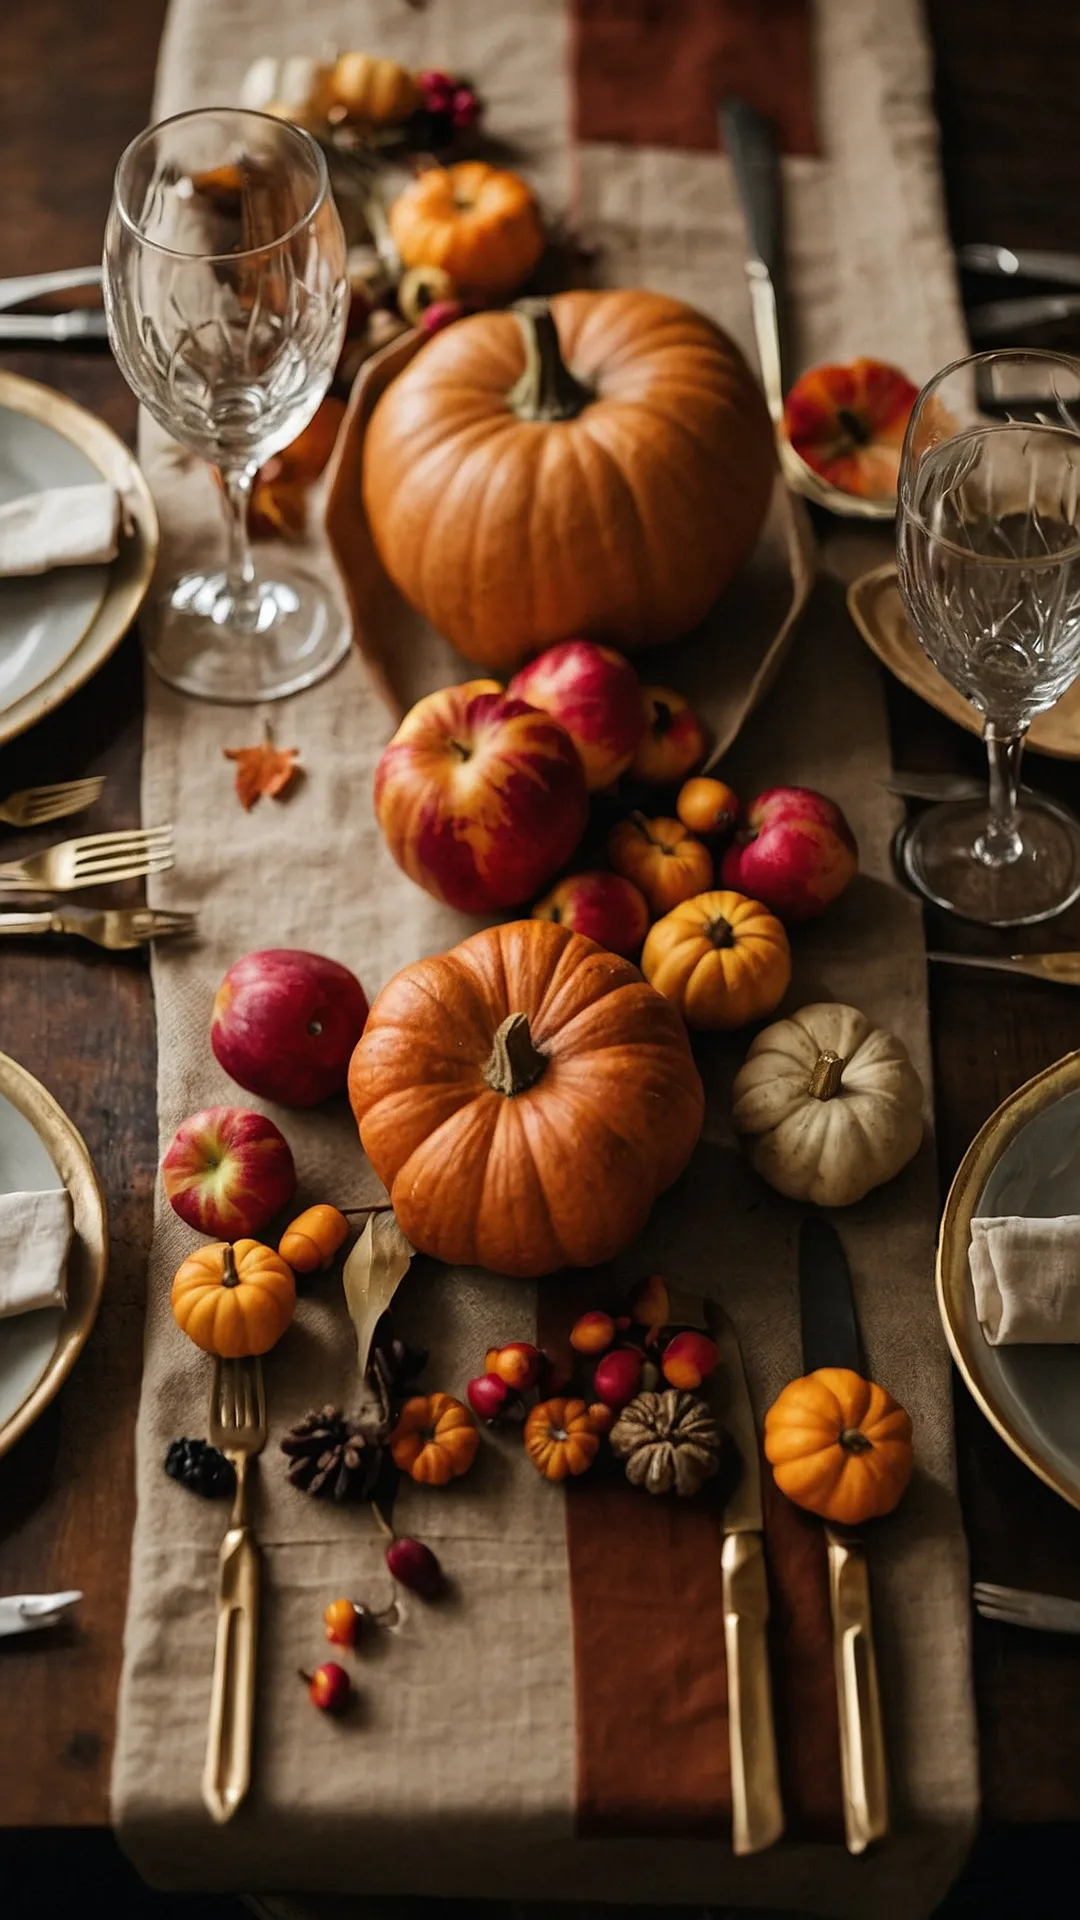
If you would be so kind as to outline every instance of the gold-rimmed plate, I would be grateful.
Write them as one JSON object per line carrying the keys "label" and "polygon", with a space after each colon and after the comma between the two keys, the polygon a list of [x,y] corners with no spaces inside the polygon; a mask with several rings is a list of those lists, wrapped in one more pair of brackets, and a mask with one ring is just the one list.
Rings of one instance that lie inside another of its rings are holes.
{"label": "gold-rimmed plate", "polygon": [[991,1347],[977,1320],[968,1259],[972,1218],[978,1214],[1050,1217],[1080,1214],[1080,1051],[1057,1062],[1015,1091],[988,1120],[964,1155],[947,1199],[938,1243],[937,1280],[939,1304],[949,1347],[970,1392],[997,1432],[1034,1473],[1074,1506],[1080,1507],[1080,1346],[1018,1345]]}
{"label": "gold-rimmed plate", "polygon": [[121,497],[124,526],[116,559],[108,567],[59,569],[26,580],[0,580],[0,744],[30,728],[83,685],[113,652],[136,617],[149,589],[158,551],[158,520],[149,487],[131,453],[104,423],[55,389],[0,371],[0,500],[48,487],[73,485],[102,478],[111,482]]}
{"label": "gold-rimmed plate", "polygon": [[7,1451],[35,1420],[68,1376],[91,1330],[100,1302],[108,1261],[108,1234],[105,1202],[89,1152],[81,1136],[51,1094],[17,1062],[0,1053],[0,1192],[42,1191],[67,1187],[72,1203],[73,1232],[67,1272],[66,1305],[0,1319],[0,1456]]}
{"label": "gold-rimmed plate", "polygon": [[[982,736],[983,718],[942,676],[923,652],[909,623],[899,591],[895,564],[890,562],[858,577],[848,588],[847,605],[856,628],[879,661],[906,687],[970,733]],[[1076,682],[1049,711],[1035,717],[1026,742],[1031,749],[1057,758],[1080,759],[1080,681]]]}

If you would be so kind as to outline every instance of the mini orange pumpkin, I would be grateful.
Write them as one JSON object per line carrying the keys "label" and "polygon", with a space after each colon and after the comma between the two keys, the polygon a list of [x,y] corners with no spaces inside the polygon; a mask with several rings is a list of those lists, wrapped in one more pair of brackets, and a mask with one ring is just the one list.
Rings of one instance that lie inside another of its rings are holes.
{"label": "mini orange pumpkin", "polygon": [[608,857],[615,873],[631,881],[640,889],[654,915],[666,914],[673,907],[713,886],[713,862],[708,849],[678,820],[666,818],[649,819],[637,812],[612,827],[607,844]]}
{"label": "mini orange pumpkin", "polygon": [[764,906],[736,892],[711,891],[681,903],[654,925],[646,939],[640,964],[646,979],[681,1011],[690,1028],[729,1031],[772,1013],[782,999],[791,979],[790,947],[784,927]]}
{"label": "mini orange pumpkin", "polygon": [[474,1460],[479,1446],[479,1433],[471,1410],[448,1394],[438,1392],[425,1396],[416,1396],[406,1401],[390,1439],[391,1454],[395,1464],[417,1482],[433,1485],[443,1485],[467,1472]]}
{"label": "mini orange pumpkin", "polygon": [[766,1415],[763,1444],[778,1487],[792,1502],[840,1526],[851,1526],[893,1511],[908,1486],[913,1468],[912,1424],[908,1413],[880,1386],[845,1368],[824,1368],[788,1383]]}
{"label": "mini orange pumpkin", "polygon": [[557,1481],[586,1472],[595,1460],[609,1410],[605,1407],[590,1407],[581,1399],[554,1398],[536,1405],[529,1413],[524,1426],[524,1443],[528,1456],[537,1470],[548,1480]]}
{"label": "mini orange pumpkin", "polygon": [[240,1239],[234,1244],[218,1243],[201,1247],[181,1264],[172,1283],[171,1306],[177,1324],[200,1349],[225,1359],[265,1354],[289,1327],[295,1308],[295,1283],[292,1269],[275,1250],[252,1239]]}
{"label": "mini orange pumpkin", "polygon": [[348,1235],[349,1227],[347,1219],[336,1207],[325,1203],[310,1206],[289,1224],[279,1243],[278,1254],[297,1272],[306,1274],[328,1268]]}
{"label": "mini orange pumpkin", "polygon": [[442,267],[459,288],[485,295],[507,295],[527,278],[544,251],[545,237],[539,207],[532,190],[518,174],[478,161],[468,161],[445,167],[431,167],[419,174],[392,203],[389,215],[390,233],[406,268],[423,265]]}

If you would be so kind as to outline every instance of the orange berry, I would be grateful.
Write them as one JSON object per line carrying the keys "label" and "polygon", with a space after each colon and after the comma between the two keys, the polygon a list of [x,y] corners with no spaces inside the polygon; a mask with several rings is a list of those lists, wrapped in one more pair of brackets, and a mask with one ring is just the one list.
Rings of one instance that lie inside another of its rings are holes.
{"label": "orange berry", "polygon": [[654,1274],[650,1276],[636,1288],[630,1300],[634,1322],[654,1333],[669,1322],[671,1309],[667,1284],[663,1276]]}
{"label": "orange berry", "polygon": [[675,1336],[665,1348],[661,1364],[664,1377],[672,1387],[694,1392],[715,1369],[719,1360],[719,1351],[715,1343],[704,1334],[694,1331],[686,1331]]}
{"label": "orange berry", "polygon": [[355,1644],[360,1631],[362,1619],[361,1609],[350,1599],[340,1598],[329,1603],[324,1613],[324,1622],[327,1640],[332,1644],[350,1647]]}
{"label": "orange berry", "polygon": [[607,1434],[613,1425],[616,1417],[615,1410],[602,1402],[595,1402],[588,1407],[589,1415],[595,1430],[602,1434]]}
{"label": "orange berry", "polygon": [[610,1315],[600,1310],[593,1310],[582,1315],[575,1324],[570,1335],[570,1344],[576,1352],[589,1355],[604,1353],[612,1344],[615,1337],[615,1323]]}
{"label": "orange berry", "polygon": [[740,811],[740,804],[732,789],[723,781],[713,777],[697,776],[686,781],[679,792],[676,803],[676,812],[679,819],[691,832],[707,838],[725,834],[734,826]]}
{"label": "orange berry", "polygon": [[510,1343],[494,1352],[494,1357],[489,1353],[487,1371],[494,1373],[510,1387],[520,1391],[533,1386],[538,1378],[543,1356],[534,1344],[519,1341]]}

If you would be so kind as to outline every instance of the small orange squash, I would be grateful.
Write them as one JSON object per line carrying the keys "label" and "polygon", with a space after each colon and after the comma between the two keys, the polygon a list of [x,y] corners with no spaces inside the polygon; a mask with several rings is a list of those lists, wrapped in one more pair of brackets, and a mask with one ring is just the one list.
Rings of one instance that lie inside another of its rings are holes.
{"label": "small orange squash", "polygon": [[482,295],[506,295],[526,280],[545,249],[545,237],[539,207],[532,190],[518,174],[478,161],[468,161],[445,167],[431,167],[419,174],[394,201],[389,212],[390,233],[405,267],[434,266],[444,269],[459,288]]}
{"label": "small orange squash", "polygon": [[680,904],[652,927],[646,939],[640,964],[646,979],[681,1011],[689,1028],[728,1031],[770,1014],[778,1005],[791,980],[790,948],[784,927],[763,905],[733,891],[708,891]]}
{"label": "small orange squash", "polygon": [[295,1308],[295,1280],[289,1264],[271,1248],[251,1239],[242,1239],[233,1244],[219,1243],[201,1247],[181,1264],[172,1283],[171,1306],[177,1324],[198,1347],[223,1359],[265,1354],[289,1327]]}
{"label": "small orange squash", "polygon": [[348,1221],[338,1209],[330,1204],[321,1203],[309,1207],[289,1224],[279,1243],[278,1252],[296,1273],[308,1274],[328,1268],[349,1233]]}
{"label": "small orange squash", "polygon": [[422,103],[422,93],[415,76],[398,62],[359,51],[350,51],[339,55],[330,74],[328,85],[333,102],[345,111],[347,116],[380,126],[397,124],[409,118]]}
{"label": "small orange squash", "polygon": [[557,1481],[586,1472],[593,1463],[599,1449],[601,1435],[608,1429],[610,1409],[600,1406],[590,1406],[582,1399],[555,1398],[534,1406],[526,1419],[524,1430],[525,1449],[534,1466],[548,1481]]}
{"label": "small orange squash", "polygon": [[415,1396],[406,1401],[390,1439],[391,1454],[395,1464],[417,1482],[432,1485],[443,1485],[467,1472],[474,1460],[479,1446],[479,1433],[471,1410],[452,1396],[438,1392],[425,1396]]}
{"label": "small orange squash", "polygon": [[681,822],[693,833],[706,839],[725,836],[735,824],[740,812],[740,803],[732,790],[723,780],[708,776],[695,776],[686,781],[680,790],[676,803],[676,812]]}
{"label": "small orange squash", "polygon": [[792,1502],[840,1526],[851,1526],[893,1511],[908,1486],[913,1468],[912,1424],[908,1413],[880,1386],[845,1368],[823,1368],[787,1384],[766,1415],[763,1444],[778,1487]]}
{"label": "small orange squash", "polygon": [[612,827],[607,844],[608,857],[615,873],[631,881],[640,889],[654,915],[663,915],[677,905],[710,888],[713,883],[713,861],[708,849],[678,820],[666,818],[649,819],[637,812]]}

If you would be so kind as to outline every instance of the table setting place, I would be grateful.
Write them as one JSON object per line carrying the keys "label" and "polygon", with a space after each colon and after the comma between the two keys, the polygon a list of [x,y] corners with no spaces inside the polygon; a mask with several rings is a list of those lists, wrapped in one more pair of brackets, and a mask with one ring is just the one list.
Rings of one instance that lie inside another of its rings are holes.
{"label": "table setting place", "polygon": [[[1015,1090],[973,1139],[941,1210],[934,1155],[928,963],[1080,985],[1080,951],[1022,949],[1080,897],[1080,826],[1022,751],[1080,759],[1080,361],[1035,347],[971,350],[942,205],[929,61],[918,0],[629,5],[603,0],[479,0],[171,0],[150,124],[118,158],[101,264],[0,281],[0,341],[107,345],[141,406],[138,462],[104,424],[51,388],[0,372],[0,745],[31,729],[96,674],[137,618],[146,662],[141,825],[94,832],[103,778],[43,764],[0,804],[0,938],[112,968],[145,951],[155,993],[159,1158],[135,1455],[137,1503],[111,1791],[119,1842],[154,1887],[242,1893],[276,1920],[357,1920],[411,1898],[676,1904],[903,1920],[932,1913],[961,1869],[979,1818],[971,1611],[1027,1631],[1080,1632],[1080,1598],[971,1581],[954,1462],[950,1356],[980,1410],[1034,1475],[1080,1507],[1080,1053]],[[108,1280],[107,1204],[85,1144],[50,1091],[0,1053],[0,1453],[17,1443],[77,1363]],[[892,768],[881,667],[987,746],[987,781]],[[0,1638],[77,1636],[80,1591],[0,1597]],[[1075,296],[1008,296],[972,316],[978,343],[1054,318]],[[1075,260],[967,248],[966,271],[1076,285]],[[977,932],[974,951],[925,949],[923,901]]]}

